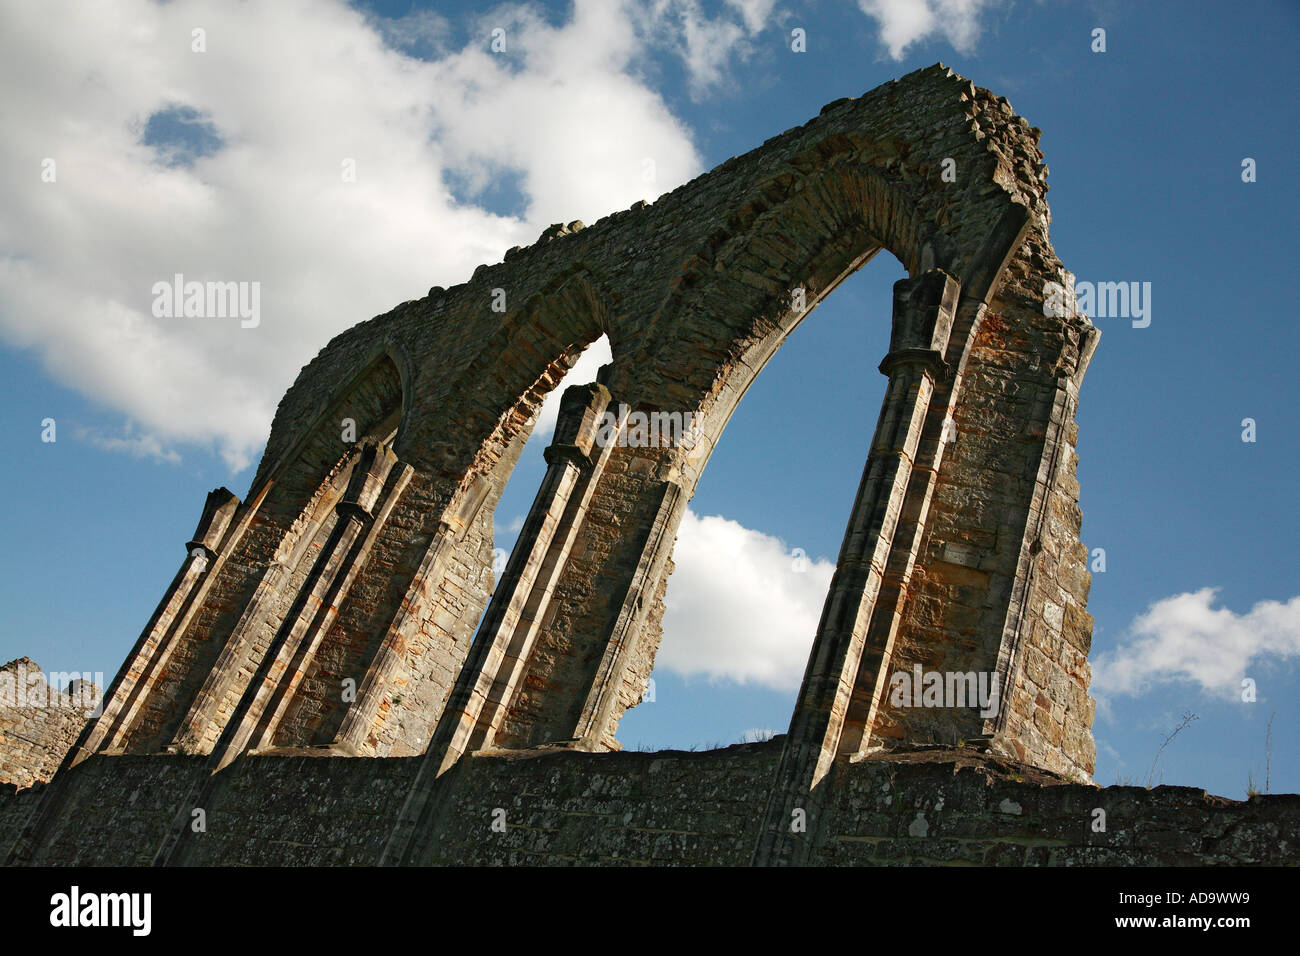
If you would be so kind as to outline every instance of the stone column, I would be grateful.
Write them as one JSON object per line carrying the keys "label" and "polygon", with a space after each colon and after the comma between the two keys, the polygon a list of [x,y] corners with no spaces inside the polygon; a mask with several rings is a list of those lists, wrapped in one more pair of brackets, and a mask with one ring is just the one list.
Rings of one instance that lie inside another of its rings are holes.
{"label": "stone column", "polygon": [[363,566],[377,537],[410,478],[412,468],[400,463],[390,447],[381,443],[365,443],[351,473],[347,489],[336,507],[336,523],[253,679],[222,734],[214,753],[217,768],[226,766],[242,752],[268,744],[278,722],[308,668],[317,647],[334,620],[354,578]]}
{"label": "stone column", "polygon": [[[193,539],[186,543],[186,558],[113,685],[106,693],[100,717],[88,725],[72,754],[74,764],[93,752],[117,746],[157,676],[166,666],[178,636],[184,633],[195,610],[202,605],[203,595],[223,552],[222,542],[231,527],[240,504],[239,499],[227,489],[219,488],[209,493]],[[236,535],[243,529],[237,526]]]}
{"label": "stone column", "polygon": [[482,623],[481,629],[431,743],[430,752],[440,751],[437,773],[443,772],[466,752],[491,746],[505,710],[513,699],[556,582],[567,561],[576,533],[582,522],[598,476],[614,445],[600,447],[597,441],[611,398],[606,386],[594,384],[569,388],[564,394],[553,443],[546,450],[547,471]]}
{"label": "stone column", "polygon": [[890,351],[879,367],[889,378],[885,399],[802,684],[757,847],[755,862],[764,865],[801,861],[815,825],[814,793],[835,760],[863,652],[868,625],[881,589],[936,380],[944,378],[945,356],[961,284],[945,272],[935,269],[895,284]]}
{"label": "stone column", "polygon": [[492,481],[481,474],[473,480],[455,509],[438,521],[431,542],[410,581],[403,599],[359,687],[357,697],[344,716],[331,745],[341,753],[358,753],[363,751],[368,737],[381,719],[381,712],[394,680],[403,670],[411,641],[420,626],[433,593],[443,583],[450,562],[461,546],[465,535],[478,519],[491,495]]}
{"label": "stone column", "polygon": [[[1084,318],[1076,316],[1066,321],[1054,387],[1037,401],[1025,429],[1044,444],[1035,469],[1032,495],[999,647],[996,668],[1003,691],[1003,706],[982,727],[992,749],[1077,780],[1089,781],[1095,765],[1095,745],[1091,737],[1092,705],[1087,696],[1090,673],[1087,663],[1092,621],[1085,608],[1090,577],[1087,568],[1088,549],[1079,542],[1078,487],[1073,465],[1074,423],[1082,383],[1101,333]],[[1036,656],[1036,666],[1025,667],[1025,654]],[[1051,699],[1046,708],[1039,705],[1044,696]]]}
{"label": "stone column", "polygon": [[888,687],[892,651],[901,625],[913,574],[923,541],[946,446],[956,438],[955,423],[952,418],[974,332],[986,307],[982,301],[963,296],[957,307],[945,359],[950,374],[936,383],[928,414],[911,471],[909,485],[880,592],[869,622],[865,646],[838,751],[843,756],[861,755],[871,748],[880,702]]}
{"label": "stone column", "polygon": [[[503,717],[515,695],[559,577],[564,568],[601,473],[615,443],[597,441],[603,433],[609,435],[610,391],[603,385],[594,383],[565,390],[552,444],[544,451],[548,468],[461,672],[427,749],[408,799],[382,858],[384,862],[399,863],[417,858],[429,815],[435,808],[434,789],[438,779],[469,751],[491,747]],[[621,430],[624,421],[616,416],[613,431]]]}
{"label": "stone column", "polygon": [[671,480],[661,480],[654,489],[658,499],[654,518],[617,616],[604,642],[604,651],[576,723],[570,733],[578,748],[594,751],[602,749],[618,700],[621,680],[637,647],[656,586],[664,575],[688,499],[682,486]]}
{"label": "stone column", "polygon": [[[191,752],[202,752],[207,739],[213,736],[212,729],[220,723],[219,711],[227,694],[240,680],[249,661],[259,659],[262,643],[268,639],[267,626],[286,579],[290,577],[293,569],[284,563],[289,555],[282,539],[275,557],[261,569],[259,578],[248,600],[242,603],[238,619],[230,633],[223,639],[221,650],[167,745],[167,751],[187,750]],[[178,699],[171,706],[183,706],[185,701]],[[207,639],[221,639],[216,635],[208,634]],[[271,488],[269,484],[263,490],[263,496]]]}

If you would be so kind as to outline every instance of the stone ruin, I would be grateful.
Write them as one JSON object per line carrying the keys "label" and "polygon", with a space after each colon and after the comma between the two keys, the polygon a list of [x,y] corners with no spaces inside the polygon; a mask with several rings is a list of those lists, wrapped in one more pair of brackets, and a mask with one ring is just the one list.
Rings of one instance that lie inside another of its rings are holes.
{"label": "stone ruin", "polygon": [[85,675],[49,675],[57,678],[52,683],[30,658],[19,658],[0,667],[0,783],[24,788],[51,778],[71,747],[78,739],[88,720],[96,716],[101,705],[101,690]]}
{"label": "stone ruin", "polygon": [[[1085,316],[1045,307],[1045,289],[1069,283],[1048,239],[1047,171],[1034,129],[1002,99],[938,65],[822,108],[820,115],[656,200],[584,225],[552,225],[535,244],[336,336],[302,372],[279,404],[265,453],[246,497],[212,491],[172,585],[50,785],[13,795],[0,834],[11,863],[852,862],[1097,862],[1266,855],[1245,806],[1215,798],[1124,796],[1131,813],[1174,819],[1154,842],[1112,842],[1086,825],[1103,792],[1094,787],[1087,550],[1080,541],[1075,412],[1098,332]],[[894,288],[887,389],[788,732],[772,741],[703,754],[619,754],[618,721],[644,694],[659,644],[675,533],[723,428],[754,377],[825,295],[884,249],[909,272]],[[548,393],[602,333],[614,355],[594,382],[565,390],[543,481],[499,582],[493,571],[493,511]],[[900,706],[890,675],[931,673],[993,680],[997,706]],[[691,441],[610,441],[597,434],[613,415],[623,436],[657,414],[689,416]]]}

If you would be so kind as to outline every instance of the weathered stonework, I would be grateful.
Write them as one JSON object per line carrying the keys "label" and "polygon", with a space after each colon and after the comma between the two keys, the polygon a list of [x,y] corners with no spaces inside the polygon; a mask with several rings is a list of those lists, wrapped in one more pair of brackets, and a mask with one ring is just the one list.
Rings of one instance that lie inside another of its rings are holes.
{"label": "weathered stonework", "polygon": [[[1059,866],[1294,865],[1300,828],[1300,795],[1256,796],[1239,803],[1187,787],[1098,787],[1072,783],[1020,763],[967,750],[932,748],[905,754],[880,754],[836,764],[828,780],[832,793],[807,862],[816,865]],[[759,837],[765,803],[784,743],[783,739],[700,753],[578,752],[567,749],[479,752],[444,776],[440,805],[420,854],[407,862],[430,865],[748,865]],[[419,757],[363,759],[301,754],[245,756],[218,773],[204,805],[207,829],[180,844],[170,863],[189,865],[375,865],[386,861],[392,829],[419,769]],[[95,756],[71,769],[63,803],[29,862],[35,865],[149,865],[170,841],[178,796],[207,776],[203,757]],[[31,790],[15,793],[0,786],[0,841],[14,839],[33,803]]]}
{"label": "weathered stonework", "polygon": [[51,687],[44,672],[30,659],[22,658],[0,666],[0,785],[9,784],[21,789],[50,779],[80,735],[88,720],[99,705],[102,690],[92,682],[78,679],[61,688]]}
{"label": "weathered stonework", "polygon": [[[1044,862],[1170,858],[1195,851],[1226,818],[1254,833],[1255,808],[1216,803],[1177,847],[1106,844],[1094,855],[1072,800],[1094,800],[1087,553],[1079,539],[1075,407],[1098,334],[1085,315],[1049,315],[1044,290],[1068,275],[1052,250],[1040,135],[1000,99],[938,65],[824,108],[819,116],[658,199],[596,222],[551,226],[536,244],[337,336],[301,373],[279,405],[265,454],[244,501],[223,488],[211,494],[178,574],[116,680],[14,844],[13,862],[507,862],[514,859],[788,863],[897,861]],[[620,716],[640,700],[654,664],[676,531],[711,453],[739,399],[788,335],[829,292],[884,248],[909,270],[895,288],[886,395],[788,734],[772,745],[700,755],[612,756]],[[494,592],[492,512],[548,393],[602,333],[614,354],[596,382],[567,389],[538,495]],[[914,670],[996,677],[999,705],[904,706],[891,692],[891,676]],[[597,440],[607,412],[627,431],[649,412],[692,416],[696,441],[663,445]],[[495,844],[484,844],[481,815],[516,773],[530,825]],[[899,813],[921,810],[935,777],[955,776],[955,797],[923,845],[906,843]],[[998,786],[1041,811],[1005,821],[980,796]],[[566,813],[600,816],[610,825],[591,845],[565,827]],[[1042,780],[1019,791],[998,774],[1012,765]],[[1254,844],[1221,851],[1224,861],[1272,858]],[[123,778],[146,797],[118,813]],[[209,812],[206,834],[189,827],[193,807]],[[1061,832],[1035,844],[1032,820]],[[884,806],[871,787],[896,780]],[[966,745],[943,758],[906,756]]]}

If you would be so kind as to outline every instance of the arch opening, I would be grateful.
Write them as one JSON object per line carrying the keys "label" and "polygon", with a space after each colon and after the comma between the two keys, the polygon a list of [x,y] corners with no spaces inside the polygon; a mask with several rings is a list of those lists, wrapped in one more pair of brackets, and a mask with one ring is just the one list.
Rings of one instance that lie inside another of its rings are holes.
{"label": "arch opening", "polygon": [[907,271],[892,254],[872,268],[863,268],[879,249],[867,251],[852,271],[823,293],[815,307],[779,332],[778,350],[747,380],[702,474],[675,541],[664,603],[663,635],[646,697],[623,717],[617,736],[627,749],[705,749],[769,737],[785,732],[803,673],[885,389],[876,365],[889,348],[891,288]]}

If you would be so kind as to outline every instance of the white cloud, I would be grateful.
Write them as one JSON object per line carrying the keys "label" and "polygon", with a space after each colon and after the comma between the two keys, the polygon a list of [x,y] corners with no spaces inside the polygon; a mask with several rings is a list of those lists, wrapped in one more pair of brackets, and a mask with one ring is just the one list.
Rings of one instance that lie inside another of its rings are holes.
{"label": "white cloud", "polygon": [[427,58],[444,53],[451,33],[451,23],[446,17],[432,10],[412,10],[405,15],[397,18],[372,17],[371,22],[379,30],[390,47],[417,56]]}
{"label": "white cloud", "polygon": [[741,13],[747,31],[752,34],[759,32],[765,25],[775,5],[775,0],[726,0],[727,4]]}
{"label": "white cloud", "polygon": [[741,24],[719,18],[711,19],[705,17],[694,3],[683,4],[682,23],[685,36],[684,58],[694,88],[700,95],[724,82],[726,66],[732,50],[744,40],[745,32]]}
{"label": "white cloud", "polygon": [[[579,0],[568,23],[554,27],[523,8],[503,8],[511,17],[511,55],[488,53],[488,35],[434,61],[417,60],[385,43],[383,30],[339,0],[230,5],[204,0],[122,0],[110,7],[72,2],[10,5],[0,35],[0,80],[7,91],[5,133],[0,143],[0,340],[32,349],[51,376],[139,425],[139,434],[109,445],[132,451],[215,445],[233,470],[246,466],[265,440],[276,403],[302,367],[333,335],[435,285],[454,285],[513,245],[531,243],[550,222],[596,218],[672,188],[701,171],[689,134],[657,94],[634,75],[647,42],[618,4]],[[240,328],[239,319],[159,319],[151,315],[152,285],[177,273],[192,279],[260,282],[262,319],[257,328]],[[166,165],[173,151],[141,142],[149,117],[176,106],[193,109],[222,145],[189,163]],[[504,215],[454,198],[446,181],[472,182],[479,169],[518,180],[523,206]],[[441,21],[425,17],[411,42],[429,49],[446,40]],[[191,30],[206,30],[206,53],[191,51]],[[56,161],[56,182],[40,181],[45,157]],[[342,182],[343,160],[356,163],[356,183]],[[655,181],[642,179],[644,158],[655,159]]]}
{"label": "white cloud", "polygon": [[752,40],[765,26],[773,11],[775,0],[728,0],[725,8],[716,16],[706,14],[699,0],[658,0],[643,10],[641,31],[653,41],[673,51],[684,63],[692,96],[699,99],[728,85],[730,81],[730,67],[733,61],[742,62],[751,58],[758,48]]}
{"label": "white cloud", "polygon": [[699,676],[756,684],[787,691],[799,687],[834,568],[833,562],[799,557],[779,539],[719,516],[701,517],[688,509],[681,525],[673,555],[675,566],[665,598],[664,639],[655,663],[687,677]]}
{"label": "white cloud", "polygon": [[1130,628],[1131,638],[1116,649],[1099,655],[1093,663],[1093,691],[1101,694],[1136,695],[1155,682],[1192,681],[1209,693],[1222,698],[1240,700],[1243,677],[1259,678],[1257,671],[1266,658],[1300,657],[1300,595],[1284,603],[1263,600],[1241,616],[1228,609],[1213,607],[1217,594],[1217,588],[1205,588],[1159,600],[1136,618]]}
{"label": "white cloud", "polygon": [[126,432],[123,436],[106,435],[87,429],[77,429],[77,437],[87,441],[99,448],[110,451],[124,452],[136,458],[147,458],[159,463],[180,464],[182,460],[180,455],[175,450],[165,447],[154,435],[132,436],[129,422]]}
{"label": "white cloud", "polygon": [[860,9],[879,23],[881,40],[894,60],[902,60],[907,48],[917,42],[937,36],[947,41],[959,52],[966,54],[972,53],[980,34],[979,15],[995,0],[857,0]]}
{"label": "white cloud", "polygon": [[[685,128],[673,117],[659,95],[626,72],[644,51],[635,21],[619,4],[587,0],[576,5],[573,23],[554,29],[527,7],[504,8],[482,22],[481,34],[487,38],[496,27],[507,30],[507,55],[492,54],[485,42],[431,64],[430,82],[438,94],[428,100],[447,161],[468,172],[478,166],[477,183],[485,185],[491,175],[514,170],[529,201],[527,220],[540,226],[577,219],[589,222],[640,199],[650,199],[697,174],[701,164]],[[654,179],[644,179],[644,159],[654,160]]]}

